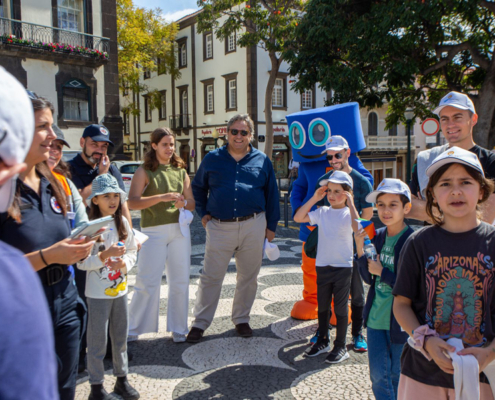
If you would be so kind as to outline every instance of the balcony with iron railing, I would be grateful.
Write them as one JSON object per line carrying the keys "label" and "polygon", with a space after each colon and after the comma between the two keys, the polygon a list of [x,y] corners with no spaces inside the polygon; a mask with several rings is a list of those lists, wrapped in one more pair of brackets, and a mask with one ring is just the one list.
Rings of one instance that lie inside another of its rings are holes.
{"label": "balcony with iron railing", "polygon": [[10,46],[9,49],[15,48],[21,51],[44,51],[57,54],[63,53],[65,57],[70,56],[90,58],[97,61],[104,61],[108,59],[109,43],[109,39],[103,37],[41,25],[0,17],[0,48],[4,46]]}
{"label": "balcony with iron railing", "polygon": [[175,115],[171,115],[169,116],[170,126],[171,129],[178,129],[176,130],[182,129],[186,129],[190,128],[189,121],[190,114],[179,114]]}
{"label": "balcony with iron railing", "polygon": [[[365,136],[366,146],[366,150],[407,150],[407,136]],[[411,138],[410,144],[413,149],[415,148],[415,136],[411,135],[410,140]]]}

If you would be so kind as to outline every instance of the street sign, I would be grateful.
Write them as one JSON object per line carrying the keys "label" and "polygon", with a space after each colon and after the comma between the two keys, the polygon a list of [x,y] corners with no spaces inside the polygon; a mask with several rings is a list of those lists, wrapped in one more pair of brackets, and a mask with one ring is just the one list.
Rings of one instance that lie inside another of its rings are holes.
{"label": "street sign", "polygon": [[427,118],[427,119],[423,121],[421,128],[424,134],[428,136],[432,136],[436,134],[437,134],[440,129],[440,125],[438,120],[433,118]]}
{"label": "street sign", "polygon": [[432,143],[436,143],[437,139],[435,136],[427,136],[426,139],[425,143],[429,144]]}

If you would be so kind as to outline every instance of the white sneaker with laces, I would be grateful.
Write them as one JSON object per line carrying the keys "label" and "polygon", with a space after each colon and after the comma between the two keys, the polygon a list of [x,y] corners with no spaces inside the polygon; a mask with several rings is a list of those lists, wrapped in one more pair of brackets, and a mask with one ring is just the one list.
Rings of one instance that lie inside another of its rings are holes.
{"label": "white sneaker with laces", "polygon": [[173,339],[173,341],[176,343],[181,343],[186,341],[186,335],[184,334],[182,334],[175,332],[172,333]]}

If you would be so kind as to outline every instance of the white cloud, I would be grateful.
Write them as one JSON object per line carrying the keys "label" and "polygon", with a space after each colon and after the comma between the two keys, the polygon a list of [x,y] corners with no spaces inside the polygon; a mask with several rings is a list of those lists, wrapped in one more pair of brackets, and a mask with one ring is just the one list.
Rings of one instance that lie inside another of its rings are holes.
{"label": "white cloud", "polygon": [[173,22],[178,20],[187,15],[195,12],[199,9],[191,8],[187,8],[189,9],[179,10],[179,11],[163,13],[163,17],[169,22]]}

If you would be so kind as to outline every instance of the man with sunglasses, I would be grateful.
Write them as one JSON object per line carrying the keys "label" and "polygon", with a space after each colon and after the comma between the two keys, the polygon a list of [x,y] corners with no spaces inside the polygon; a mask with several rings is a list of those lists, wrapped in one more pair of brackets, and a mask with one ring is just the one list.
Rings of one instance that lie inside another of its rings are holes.
{"label": "man with sunglasses", "polygon": [[233,254],[236,261],[237,281],[231,318],[240,337],[252,337],[252,330],[249,325],[250,313],[257,292],[257,278],[262,262],[265,238],[269,241],[273,240],[280,216],[278,188],[272,163],[266,155],[252,146],[254,124],[248,114],[234,116],[227,124],[227,133],[228,144],[207,154],[201,164],[192,183],[192,188],[196,204],[196,210],[202,218],[202,223],[207,232],[204,265],[200,278],[194,311],[194,320],[186,342],[195,343],[200,341],[204,332],[212,322],[220,296],[223,280]]}
{"label": "man with sunglasses", "polygon": [[[326,179],[335,171],[343,171],[349,174],[353,181],[353,189],[354,203],[358,212],[363,219],[371,220],[373,216],[373,204],[366,202],[366,196],[374,190],[369,180],[356,170],[350,167],[348,160],[351,153],[348,143],[342,136],[332,136],[328,140],[325,146],[326,157],[332,170],[321,177],[318,181],[315,190],[320,187],[319,182],[324,179]],[[352,333],[354,350],[358,352],[367,352],[367,344],[362,334],[363,322],[363,312],[365,304],[364,288],[363,281],[357,267],[356,263],[354,263],[351,282],[351,289]],[[315,205],[319,206],[330,206],[326,197]]]}

